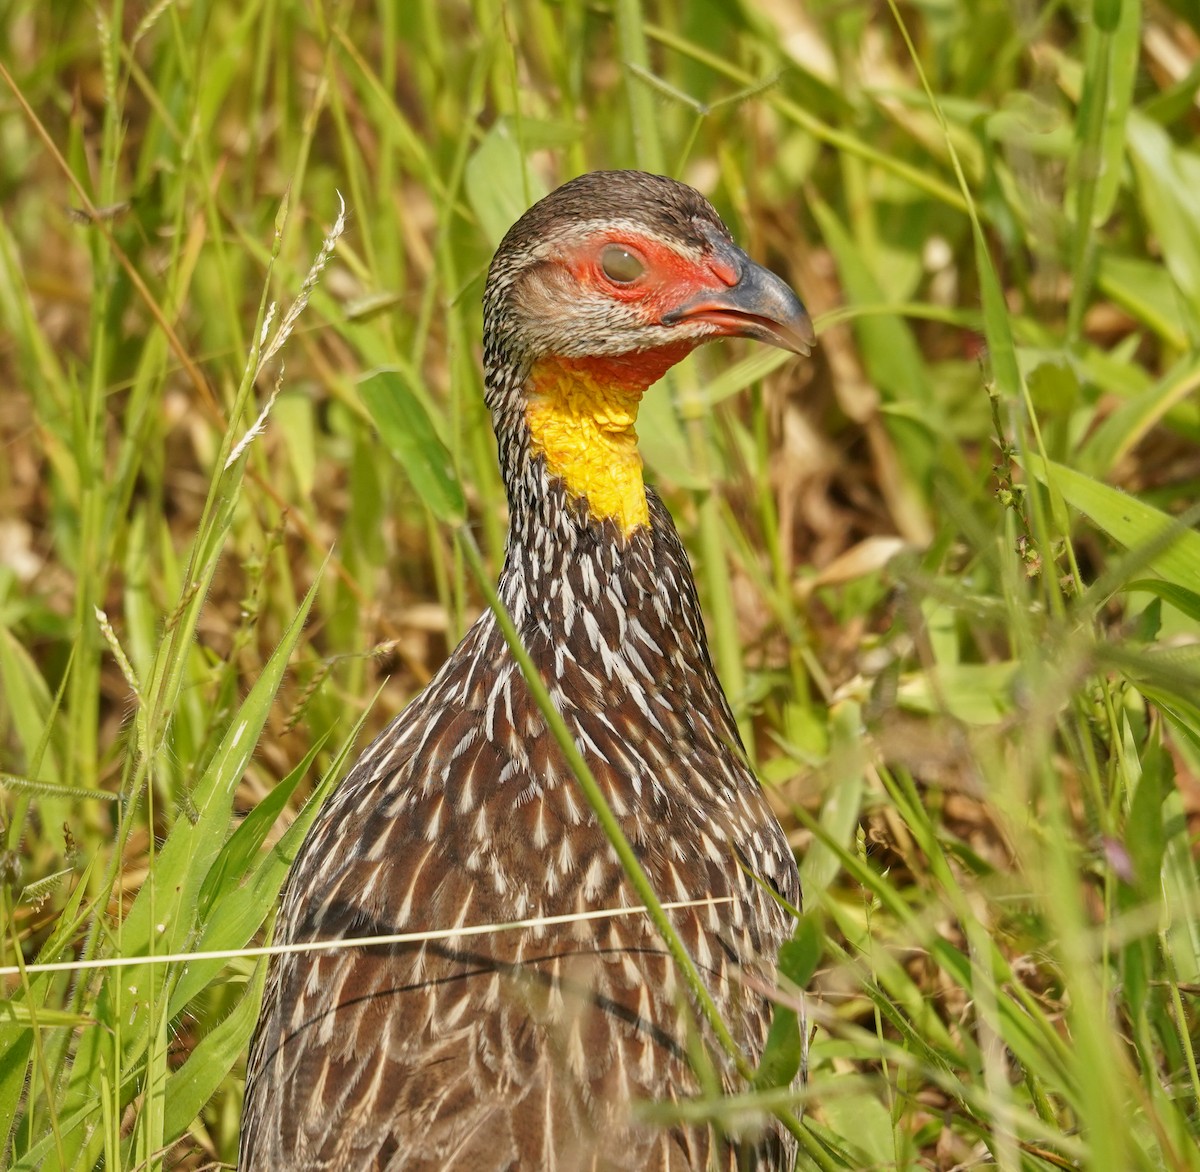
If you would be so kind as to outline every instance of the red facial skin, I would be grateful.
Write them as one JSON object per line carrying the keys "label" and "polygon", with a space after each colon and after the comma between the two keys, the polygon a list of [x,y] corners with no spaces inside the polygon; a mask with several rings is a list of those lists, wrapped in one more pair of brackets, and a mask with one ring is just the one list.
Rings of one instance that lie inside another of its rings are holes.
{"label": "red facial skin", "polygon": [[662,377],[665,372],[684,358],[700,343],[701,339],[687,339],[678,343],[651,349],[610,356],[555,357],[541,361],[563,372],[575,372],[588,381],[619,388],[623,393],[640,398],[643,392]]}
{"label": "red facial skin", "polygon": [[[638,306],[647,325],[661,324],[663,315],[706,290],[719,293],[737,284],[739,272],[717,257],[707,257],[703,263],[692,262],[657,241],[632,233],[613,232],[587,242],[561,259],[582,289],[597,289],[614,301]],[[619,385],[639,395],[706,339],[690,337],[664,346],[618,355],[555,359],[557,365],[576,370],[603,383]],[[601,259],[604,249],[613,244],[624,248],[643,262],[646,271],[634,281],[616,282],[605,274]]]}

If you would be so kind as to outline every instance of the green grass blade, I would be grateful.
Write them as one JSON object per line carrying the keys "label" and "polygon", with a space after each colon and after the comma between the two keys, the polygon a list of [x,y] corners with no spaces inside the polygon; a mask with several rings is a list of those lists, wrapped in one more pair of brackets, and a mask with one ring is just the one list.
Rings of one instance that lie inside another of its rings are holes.
{"label": "green grass blade", "polygon": [[1054,486],[1068,503],[1089,518],[1097,527],[1126,548],[1135,551],[1140,547],[1164,545],[1162,549],[1149,557],[1148,566],[1169,582],[1191,592],[1200,580],[1200,533],[1182,524],[1176,519],[1126,493],[1058,463],[1043,460],[1034,453],[1026,453],[1023,458],[1029,471],[1042,483]]}

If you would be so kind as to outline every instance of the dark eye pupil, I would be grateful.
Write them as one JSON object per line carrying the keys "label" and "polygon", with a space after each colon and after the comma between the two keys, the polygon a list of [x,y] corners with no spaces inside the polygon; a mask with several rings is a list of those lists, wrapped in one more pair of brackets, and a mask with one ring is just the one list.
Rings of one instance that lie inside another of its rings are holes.
{"label": "dark eye pupil", "polygon": [[645,272],[645,267],[641,260],[627,249],[618,245],[610,245],[605,247],[601,255],[601,265],[606,276],[611,280],[618,283],[630,283],[638,279]]}

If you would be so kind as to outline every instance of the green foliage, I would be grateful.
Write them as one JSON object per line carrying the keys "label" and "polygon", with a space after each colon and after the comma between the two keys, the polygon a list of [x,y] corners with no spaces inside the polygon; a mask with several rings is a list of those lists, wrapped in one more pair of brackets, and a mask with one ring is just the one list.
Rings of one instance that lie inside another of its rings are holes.
{"label": "green foliage", "polygon": [[235,954],[257,941],[314,811],[363,741],[423,685],[480,607],[503,554],[504,502],[478,371],[479,299],[489,254],[514,216],[556,182],[593,166],[660,168],[703,187],[749,250],[795,282],[816,315],[822,341],[808,363],[763,350],[699,352],[643,403],[643,454],[692,551],[718,666],[757,764],[801,855],[807,911],[788,950],[770,1050],[747,1093],[659,1111],[742,1123],[767,1109],[786,1113],[801,1139],[800,1168],[1200,1169],[1200,877],[1200,550],[1195,509],[1200,412],[1200,84],[1194,4],[1075,0],[1033,11],[999,0],[910,5],[495,0],[395,3],[42,4],[16,0],[0,16],[0,204],[0,966],[0,1135],[6,1167],[55,1169],[191,1167],[235,1158],[242,1053],[261,997],[262,960]]}

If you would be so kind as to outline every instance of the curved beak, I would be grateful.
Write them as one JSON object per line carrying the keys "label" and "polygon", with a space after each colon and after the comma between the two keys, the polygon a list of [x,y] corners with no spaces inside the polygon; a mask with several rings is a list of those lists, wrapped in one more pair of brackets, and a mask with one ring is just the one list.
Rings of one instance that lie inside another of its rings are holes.
{"label": "curved beak", "polygon": [[730,242],[720,239],[713,241],[720,265],[736,277],[736,282],[721,290],[707,290],[664,314],[661,319],[665,325],[683,321],[705,321],[718,326],[722,335],[750,337],[802,355],[808,355],[815,341],[812,323],[802,303],[788,284],[775,274],[756,263]]}

